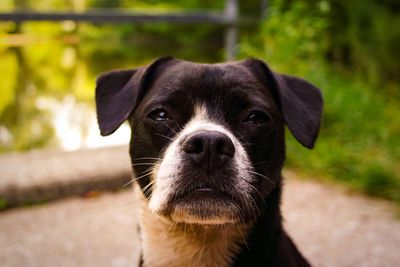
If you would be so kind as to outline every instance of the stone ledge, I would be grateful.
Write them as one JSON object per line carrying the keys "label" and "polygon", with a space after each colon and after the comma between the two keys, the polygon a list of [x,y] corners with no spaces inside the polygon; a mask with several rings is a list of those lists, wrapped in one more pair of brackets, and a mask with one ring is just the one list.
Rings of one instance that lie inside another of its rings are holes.
{"label": "stone ledge", "polygon": [[123,189],[123,185],[129,182],[132,176],[128,151],[128,146],[114,147],[82,150],[69,152],[41,150],[24,153],[13,153],[0,156],[0,198],[3,203],[2,205],[8,207],[15,207],[23,204],[40,202],[53,200],[70,196],[83,194],[90,191],[116,190]]}

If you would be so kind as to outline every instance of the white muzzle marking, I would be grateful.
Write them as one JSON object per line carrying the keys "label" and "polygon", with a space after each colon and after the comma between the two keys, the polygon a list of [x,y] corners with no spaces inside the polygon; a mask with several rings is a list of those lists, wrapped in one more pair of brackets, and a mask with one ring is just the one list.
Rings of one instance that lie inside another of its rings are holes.
{"label": "white muzzle marking", "polygon": [[[238,193],[244,194],[248,194],[252,189],[250,184],[253,178],[248,172],[252,169],[248,155],[241,143],[231,132],[221,125],[210,120],[206,110],[203,106],[197,106],[193,117],[175,138],[167,148],[161,162],[157,163],[153,176],[154,184],[152,195],[149,202],[149,209],[155,213],[160,213],[165,209],[170,195],[177,190],[176,185],[176,181],[182,176],[182,158],[184,154],[180,146],[182,140],[198,131],[216,131],[222,133],[230,138],[235,148],[235,153],[233,157],[233,162],[235,176],[234,181],[235,187]],[[181,211],[172,212],[171,219],[177,222],[181,221],[189,223],[203,223],[216,224],[232,222],[232,218],[223,217],[215,218],[210,218],[205,221],[204,218],[198,218],[188,215]]]}

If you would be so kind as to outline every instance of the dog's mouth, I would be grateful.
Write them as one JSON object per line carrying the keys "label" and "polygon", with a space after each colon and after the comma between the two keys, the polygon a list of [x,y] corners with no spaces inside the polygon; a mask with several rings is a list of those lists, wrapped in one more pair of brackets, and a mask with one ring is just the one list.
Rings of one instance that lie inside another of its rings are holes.
{"label": "dog's mouth", "polygon": [[236,223],[239,219],[240,211],[238,207],[237,201],[230,193],[217,188],[207,187],[196,187],[179,194],[176,194],[168,204],[169,216],[174,222],[180,222],[202,224],[215,224]]}
{"label": "dog's mouth", "polygon": [[230,197],[231,198],[229,194],[221,190],[209,187],[199,187],[187,191],[179,195],[175,198],[175,201],[180,202],[202,201],[223,200],[229,201]]}

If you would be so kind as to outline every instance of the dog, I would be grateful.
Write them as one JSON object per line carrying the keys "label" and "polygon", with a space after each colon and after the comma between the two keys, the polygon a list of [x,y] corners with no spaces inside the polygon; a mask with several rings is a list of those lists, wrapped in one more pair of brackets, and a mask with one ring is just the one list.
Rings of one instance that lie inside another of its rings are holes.
{"label": "dog", "polygon": [[127,119],[131,127],[130,154],[135,180],[140,190],[142,206],[139,222],[141,245],[140,266],[152,267],[163,266],[310,266],[283,228],[280,207],[282,184],[281,172],[285,158],[285,125],[302,146],[312,149],[319,131],[323,102],[320,90],[310,83],[302,79],[273,72],[264,61],[255,59],[215,64],[200,64],[168,57],[156,59],[151,65],[135,69],[111,71],[98,77],[96,85],[96,105],[99,128],[103,137],[111,134]]}

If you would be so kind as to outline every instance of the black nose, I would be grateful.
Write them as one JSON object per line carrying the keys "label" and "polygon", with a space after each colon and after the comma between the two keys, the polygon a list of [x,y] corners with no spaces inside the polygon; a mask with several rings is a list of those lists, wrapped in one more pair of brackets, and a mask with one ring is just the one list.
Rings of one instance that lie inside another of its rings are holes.
{"label": "black nose", "polygon": [[227,163],[233,156],[235,152],[235,148],[231,140],[228,136],[223,133],[216,131],[200,131],[186,137],[182,144],[182,149],[193,162],[203,167],[207,167],[212,170],[212,169],[220,167]]}

